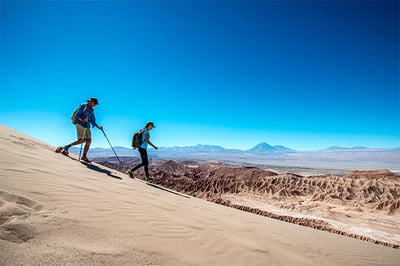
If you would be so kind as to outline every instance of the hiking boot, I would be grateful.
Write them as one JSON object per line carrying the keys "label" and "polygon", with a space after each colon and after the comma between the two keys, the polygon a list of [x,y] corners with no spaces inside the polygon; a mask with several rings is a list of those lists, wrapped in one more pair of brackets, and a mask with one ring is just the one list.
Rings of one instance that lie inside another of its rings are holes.
{"label": "hiking boot", "polygon": [[68,155],[70,153],[68,151],[69,147],[67,146],[63,146],[65,147],[62,147],[61,153],[65,155]]}
{"label": "hiking boot", "polygon": [[127,173],[130,178],[134,179],[135,177],[135,175],[133,171],[128,171]]}
{"label": "hiking boot", "polygon": [[81,160],[86,162],[89,163],[91,162],[84,154],[81,158]]}
{"label": "hiking boot", "polygon": [[145,181],[152,182],[156,179],[152,176],[147,177],[147,180]]}

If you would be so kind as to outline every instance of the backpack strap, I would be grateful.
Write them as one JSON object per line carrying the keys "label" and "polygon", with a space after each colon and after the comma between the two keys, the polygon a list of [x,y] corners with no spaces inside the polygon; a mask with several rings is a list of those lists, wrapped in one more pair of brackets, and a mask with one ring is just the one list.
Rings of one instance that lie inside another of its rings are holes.
{"label": "backpack strap", "polygon": [[142,139],[141,140],[141,144],[142,144],[146,141],[144,140],[143,142],[143,134],[145,130],[146,132],[147,128],[143,128],[142,130],[141,128]]}

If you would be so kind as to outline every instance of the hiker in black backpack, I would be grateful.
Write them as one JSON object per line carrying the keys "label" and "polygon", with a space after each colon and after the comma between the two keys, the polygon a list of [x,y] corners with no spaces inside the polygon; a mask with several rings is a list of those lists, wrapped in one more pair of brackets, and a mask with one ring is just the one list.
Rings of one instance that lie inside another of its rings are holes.
{"label": "hiker in black backpack", "polygon": [[94,106],[98,105],[98,100],[95,98],[91,98],[87,100],[87,102],[80,105],[73,113],[71,119],[72,119],[72,123],[76,125],[77,134],[78,140],[71,143],[62,147],[57,148],[56,152],[61,152],[65,155],[68,155],[68,149],[73,146],[84,143],[85,141],[85,144],[82,157],[80,159],[86,162],[91,162],[87,157],[87,153],[89,149],[91,142],[91,133],[90,126],[96,127],[102,131],[102,127],[97,124],[94,113]]}
{"label": "hiker in black backpack", "polygon": [[140,142],[138,146],[138,148],[141,158],[141,163],[137,165],[126,173],[132,178],[135,178],[134,171],[135,171],[141,167],[144,166],[144,170],[146,177],[146,181],[153,181],[154,179],[155,178],[149,176],[149,173],[148,168],[149,162],[147,153],[147,149],[148,145],[151,145],[154,149],[158,150],[158,147],[153,144],[150,140],[150,135],[149,133],[155,126],[153,122],[147,122],[147,123],[144,129],[139,131],[138,133],[134,135],[133,142],[133,147],[136,148],[135,139],[135,135],[140,134]]}

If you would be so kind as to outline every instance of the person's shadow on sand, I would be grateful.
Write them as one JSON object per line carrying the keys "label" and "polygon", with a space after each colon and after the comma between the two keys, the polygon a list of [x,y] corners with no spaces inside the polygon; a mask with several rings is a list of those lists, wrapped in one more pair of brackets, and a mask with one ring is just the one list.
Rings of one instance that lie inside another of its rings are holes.
{"label": "person's shadow on sand", "polygon": [[122,178],[112,174],[112,172],[108,170],[101,168],[95,165],[89,163],[81,162],[81,163],[91,170],[93,170],[107,175],[113,178],[122,180]]}

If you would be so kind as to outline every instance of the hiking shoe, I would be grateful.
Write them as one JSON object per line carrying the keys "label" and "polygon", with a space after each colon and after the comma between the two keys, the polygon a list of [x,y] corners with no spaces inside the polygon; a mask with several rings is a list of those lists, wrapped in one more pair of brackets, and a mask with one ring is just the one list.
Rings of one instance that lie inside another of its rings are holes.
{"label": "hiking shoe", "polygon": [[69,147],[68,146],[64,146],[63,148],[62,146],[62,150],[61,153],[65,155],[68,155],[70,153],[68,151]]}
{"label": "hiking shoe", "polygon": [[63,147],[62,146],[58,146],[55,151],[56,153],[60,153],[63,149]]}
{"label": "hiking shoe", "polygon": [[152,176],[148,177],[147,176],[147,180],[148,182],[152,182],[156,179]]}
{"label": "hiking shoe", "polygon": [[86,162],[89,163],[91,162],[85,155],[81,157],[81,160]]}
{"label": "hiking shoe", "polygon": [[135,176],[133,171],[128,171],[127,173],[130,178],[134,179],[135,177]]}

